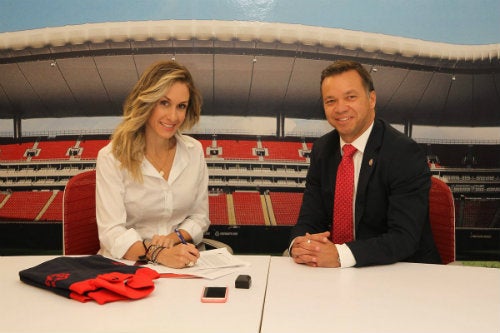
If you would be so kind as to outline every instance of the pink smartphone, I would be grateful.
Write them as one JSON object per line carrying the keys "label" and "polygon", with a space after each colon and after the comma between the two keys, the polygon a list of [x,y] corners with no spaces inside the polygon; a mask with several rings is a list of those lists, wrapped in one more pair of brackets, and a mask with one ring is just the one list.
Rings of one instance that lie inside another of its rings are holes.
{"label": "pink smartphone", "polygon": [[201,298],[201,302],[206,303],[224,303],[227,301],[228,293],[228,288],[226,287],[204,287]]}

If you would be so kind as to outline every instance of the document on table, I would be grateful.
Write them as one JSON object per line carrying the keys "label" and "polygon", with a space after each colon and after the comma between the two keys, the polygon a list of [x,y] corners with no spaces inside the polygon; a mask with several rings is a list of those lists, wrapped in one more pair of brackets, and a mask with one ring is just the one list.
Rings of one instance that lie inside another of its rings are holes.
{"label": "document on table", "polygon": [[226,248],[220,248],[218,249],[200,251],[200,257],[194,266],[180,269],[171,268],[161,265],[146,265],[161,274],[174,274],[180,277],[197,277],[211,279],[215,279],[232,273],[250,264],[236,257],[228,252]]}
{"label": "document on table", "polygon": [[211,250],[200,251],[200,256],[194,267],[200,269],[209,269],[222,268],[242,266],[246,265],[246,263],[229,253],[226,247],[222,248]]}

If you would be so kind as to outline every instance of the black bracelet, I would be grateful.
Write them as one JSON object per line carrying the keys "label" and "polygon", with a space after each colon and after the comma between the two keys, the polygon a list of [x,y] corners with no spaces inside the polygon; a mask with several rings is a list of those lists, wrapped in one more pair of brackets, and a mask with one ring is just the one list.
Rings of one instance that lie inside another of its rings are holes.
{"label": "black bracelet", "polygon": [[143,243],[143,246],[145,250],[145,255],[147,255],[147,254],[150,250],[153,245],[153,244],[148,245],[150,246],[146,246],[146,241],[150,239],[144,239],[142,243]]}
{"label": "black bracelet", "polygon": [[149,247],[146,246],[146,240],[145,238],[142,242],[145,251],[144,255],[141,255],[139,256],[137,262],[136,260],[136,265],[144,265],[148,264],[149,260],[147,258],[147,254],[149,250]]}
{"label": "black bracelet", "polygon": [[157,260],[159,253],[166,247],[161,246],[157,246],[159,247],[156,247],[152,255],[151,256],[151,261],[153,264],[157,264]]}

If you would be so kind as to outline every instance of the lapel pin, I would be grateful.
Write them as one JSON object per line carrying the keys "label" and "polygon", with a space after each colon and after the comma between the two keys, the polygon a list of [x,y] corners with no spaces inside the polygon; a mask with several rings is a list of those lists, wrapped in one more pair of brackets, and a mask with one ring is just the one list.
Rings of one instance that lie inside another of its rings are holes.
{"label": "lapel pin", "polygon": [[370,167],[373,166],[374,161],[372,160],[374,159],[370,159],[368,163]]}

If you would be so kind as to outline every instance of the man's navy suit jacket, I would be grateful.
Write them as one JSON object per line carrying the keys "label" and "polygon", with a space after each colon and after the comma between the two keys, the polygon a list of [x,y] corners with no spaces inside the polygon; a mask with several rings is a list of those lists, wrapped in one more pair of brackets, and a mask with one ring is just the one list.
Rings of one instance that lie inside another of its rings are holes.
{"label": "man's navy suit jacket", "polygon": [[[441,263],[440,257],[434,242],[429,220],[428,205],[429,191],[431,184],[431,176],[424,152],[417,143],[392,127],[383,120],[376,118],[364,152],[358,180],[355,208],[355,240],[347,243],[356,260],[356,266],[363,266],[394,263],[400,261],[431,263]],[[310,166],[308,171],[302,205],[297,223],[291,231],[291,240],[308,232],[315,233],[332,230],[334,192],[337,169],[341,159],[339,133],[333,130],[315,141],[311,154]]]}

